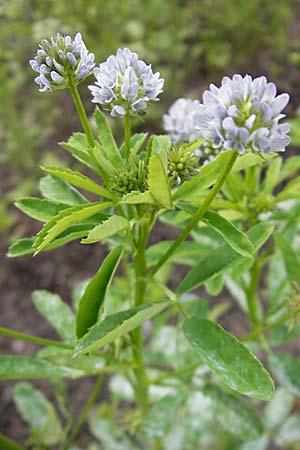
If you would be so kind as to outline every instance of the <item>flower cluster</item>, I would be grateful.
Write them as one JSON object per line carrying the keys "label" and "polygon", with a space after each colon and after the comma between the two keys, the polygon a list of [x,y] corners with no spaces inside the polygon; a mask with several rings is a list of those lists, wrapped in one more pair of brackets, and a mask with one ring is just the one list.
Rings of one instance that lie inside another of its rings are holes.
{"label": "flower cluster", "polygon": [[63,36],[58,33],[55,40],[52,36],[50,40],[44,39],[40,43],[35,57],[30,63],[33,70],[39,74],[34,80],[40,87],[40,91],[54,90],[68,87],[70,82],[77,84],[89,75],[94,67],[94,59],[95,57],[93,53],[89,53],[83,41],[80,33],[76,34],[74,40],[69,36]]}
{"label": "flower cluster", "polygon": [[234,149],[242,153],[248,149],[264,153],[284,151],[290,140],[288,135],[289,129],[289,124],[279,124],[280,119],[285,116],[281,113],[289,101],[289,95],[285,93],[277,96],[275,83],[268,83],[266,77],[261,77],[254,79],[250,76],[234,75],[232,79],[225,77],[220,88],[213,85],[203,95],[203,104],[198,105],[198,112],[194,115],[195,127],[203,138],[207,140],[207,145],[220,150]]}
{"label": "flower cluster", "polygon": [[173,183],[178,185],[185,181],[190,179],[199,172],[199,159],[197,153],[193,151],[189,150],[188,145],[178,147],[174,145],[172,149],[169,151],[168,158],[168,174],[170,179]]}
{"label": "flower cluster", "polygon": [[123,116],[127,113],[142,113],[146,110],[148,102],[151,100],[158,101],[158,95],[162,92],[164,81],[158,72],[154,74],[152,70],[151,65],[147,65],[144,61],[138,59],[138,55],[127,48],[118,50],[116,56],[112,55],[104,62],[94,69],[94,73],[96,80],[94,85],[89,86],[93,96],[92,102],[102,104],[106,110],[110,111],[112,116]]}
{"label": "flower cluster", "polygon": [[179,98],[172,104],[167,113],[163,117],[163,125],[165,130],[169,135],[173,143],[184,142],[189,142],[199,137],[199,133],[196,132],[194,122],[194,117],[200,104],[198,100],[193,100],[185,98]]}

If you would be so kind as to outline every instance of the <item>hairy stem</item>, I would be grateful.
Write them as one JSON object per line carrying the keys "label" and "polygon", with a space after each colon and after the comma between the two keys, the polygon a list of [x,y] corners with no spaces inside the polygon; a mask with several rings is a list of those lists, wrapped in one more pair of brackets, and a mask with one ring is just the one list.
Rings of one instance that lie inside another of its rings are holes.
{"label": "hairy stem", "polygon": [[3,327],[0,327],[0,334],[6,336],[24,341],[30,342],[36,344],[45,346],[49,346],[61,348],[66,349],[73,349],[73,346],[57,341],[49,339],[39,337],[27,334],[13,330]]}
{"label": "hairy stem", "polygon": [[82,126],[87,137],[88,142],[91,148],[95,146],[95,142],[91,128],[82,102],[76,85],[74,85],[70,80],[69,85],[69,87],[77,110],[81,121]]}
{"label": "hairy stem", "polygon": [[130,114],[128,111],[125,116],[124,132],[125,136],[125,142],[126,158],[128,161],[130,154],[130,146],[131,128],[131,121]]}
{"label": "hairy stem", "polygon": [[153,268],[150,273],[151,277],[161,268],[179,246],[187,237],[192,230],[203,216],[208,209],[211,204],[220,190],[222,186],[230,172],[238,156],[238,152],[234,152],[231,158],[220,175],[217,181],[213,187],[210,191],[207,197],[203,203],[199,208],[197,212],[182,231],[167,251]]}

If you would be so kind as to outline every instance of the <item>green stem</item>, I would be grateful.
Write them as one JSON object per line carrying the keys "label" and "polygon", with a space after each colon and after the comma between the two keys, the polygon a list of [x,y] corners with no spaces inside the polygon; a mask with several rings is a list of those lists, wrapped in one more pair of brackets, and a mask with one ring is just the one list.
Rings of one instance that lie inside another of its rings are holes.
{"label": "green stem", "polygon": [[0,327],[0,334],[6,336],[24,341],[31,342],[35,344],[56,347],[66,349],[73,349],[74,347],[65,343],[49,339],[39,337],[27,334],[13,330],[3,327]]}
{"label": "green stem", "polygon": [[260,264],[259,259],[256,259],[251,269],[250,277],[251,275],[250,283],[247,294],[247,301],[250,321],[253,327],[256,327],[260,320],[260,305],[257,294],[257,289],[259,281],[261,268]]}
{"label": "green stem", "polygon": [[25,448],[5,435],[1,433],[0,434],[0,447],[1,449],[10,450],[26,450]]}
{"label": "green stem", "polygon": [[207,197],[191,220],[178,236],[173,243],[150,272],[150,277],[152,277],[164,264],[171,256],[177,248],[187,237],[192,230],[198,223],[208,209],[211,204],[218,193],[230,172],[238,156],[238,152],[234,152],[231,158],[212,189],[210,191]]}
{"label": "green stem", "polygon": [[92,146],[92,149],[95,145],[95,141],[93,135],[88,118],[87,116],[82,102],[76,85],[73,84],[71,80],[70,79],[69,86],[70,90],[77,110],[81,121],[82,126],[87,137],[88,142],[91,148]]}
{"label": "green stem", "polygon": [[74,427],[69,439],[68,440],[64,446],[65,449],[67,449],[69,444],[73,443],[78,435],[80,431],[86,420],[88,414],[91,408],[95,402],[99,393],[100,388],[102,384],[104,376],[102,373],[98,378],[90,395],[75,426]]}
{"label": "green stem", "polygon": [[[136,379],[136,384],[135,388],[136,400],[143,414],[147,413],[148,407],[148,383],[143,357],[143,339],[142,328],[138,327],[132,332],[133,350],[134,356],[137,366],[134,370]],[[135,284],[134,302],[136,307],[144,303],[144,298],[146,286],[146,275],[147,271],[146,258],[146,249],[149,233],[148,225],[140,224],[140,237],[134,258]]]}
{"label": "green stem", "polygon": [[285,323],[290,317],[290,313],[284,315],[276,320],[267,324],[261,326],[255,329],[254,331],[240,339],[242,341],[251,341],[255,339],[263,333],[282,323]]}
{"label": "green stem", "polygon": [[131,121],[130,114],[128,111],[125,116],[125,123],[124,125],[125,141],[126,158],[128,161],[130,154],[130,146],[131,128]]}

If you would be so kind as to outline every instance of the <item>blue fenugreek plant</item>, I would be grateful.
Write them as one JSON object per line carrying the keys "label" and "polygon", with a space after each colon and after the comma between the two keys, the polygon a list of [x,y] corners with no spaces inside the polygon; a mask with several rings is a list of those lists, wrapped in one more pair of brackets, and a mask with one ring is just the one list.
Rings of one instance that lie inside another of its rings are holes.
{"label": "blue fenugreek plant", "polygon": [[[13,392],[18,410],[30,427],[29,448],[70,450],[78,448],[81,428],[87,421],[92,438],[86,449],[124,450],[131,449],[266,449],[272,439],[284,446],[285,421],[300,390],[300,362],[286,354],[279,354],[273,349],[291,336],[299,334],[300,301],[299,297],[300,273],[297,245],[300,187],[300,158],[296,156],[285,160],[279,156],[290,143],[289,128],[282,113],[289,100],[288,94],[277,95],[276,86],[265,78],[236,75],[224,78],[220,88],[213,85],[203,94],[203,101],[179,98],[162,118],[166,135],[131,134],[131,118],[146,114],[151,101],[158,101],[165,81],[127,47],[96,66],[79,33],[75,37],[58,35],[50,40],[43,40],[30,66],[39,74],[35,80],[42,92],[68,88],[72,94],[84,132],[77,132],[61,146],[81,164],[82,172],[63,166],[42,166],[46,175],[40,182],[41,198],[28,197],[17,201],[16,206],[29,216],[44,223],[37,235],[17,241],[9,249],[9,257],[45,252],[79,239],[82,244],[106,244],[109,252],[89,280],[75,287],[72,310],[57,294],[35,290],[32,301],[39,312],[57,330],[60,340],[51,340],[0,327],[0,334],[42,345],[34,357],[0,355],[0,375],[4,379],[50,378],[61,413],[60,417],[44,395],[28,382],[17,383]],[[89,85],[93,102],[124,122],[124,141],[117,145],[106,116],[97,106],[94,114],[95,130],[91,127],[77,88],[78,84],[93,73],[96,80]],[[80,379],[87,376],[95,377],[94,387],[77,421],[72,416],[62,378]],[[216,322],[233,306],[233,300],[245,317],[232,334]],[[175,240],[150,241],[152,229],[159,221],[177,229]],[[95,404],[105,374],[110,374],[107,384],[111,399]],[[25,447],[0,434],[0,445],[13,450],[21,450]],[[221,300],[209,309],[207,295]],[[274,384],[266,366],[280,385],[274,396]],[[264,410],[255,401],[271,402]],[[263,365],[253,352],[262,356]]]}

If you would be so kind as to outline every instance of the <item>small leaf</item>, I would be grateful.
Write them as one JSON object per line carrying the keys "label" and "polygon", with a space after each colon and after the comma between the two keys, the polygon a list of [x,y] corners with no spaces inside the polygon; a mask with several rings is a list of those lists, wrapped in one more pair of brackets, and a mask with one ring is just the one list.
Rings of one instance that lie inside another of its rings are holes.
{"label": "small leaf", "polygon": [[142,305],[141,306],[109,315],[102,321],[95,324],[83,338],[79,342],[74,351],[74,356],[102,347],[113,342],[120,337],[127,334],[160,312],[172,303],[169,301],[161,301]]}
{"label": "small leaf", "polygon": [[63,167],[47,166],[41,166],[42,170],[55,177],[70,183],[76,186],[88,191],[104,197],[110,199],[115,199],[112,193],[102,186],[98,184],[91,179],[86,176],[81,174],[81,173],[68,168]]}
{"label": "small leaf", "polygon": [[75,331],[75,316],[74,314],[67,304],[63,302],[59,295],[49,292],[45,290],[35,290],[32,295],[33,302],[35,306],[39,312],[54,328],[62,339],[67,343],[73,344],[76,340]]}
{"label": "small leaf", "polygon": [[143,193],[134,191],[130,193],[125,195],[120,203],[125,204],[142,204],[144,203],[149,204],[153,204],[155,205],[156,203],[149,191],[141,192]]}
{"label": "small leaf", "polygon": [[297,359],[285,354],[277,354],[270,357],[270,366],[273,373],[280,383],[293,394],[299,397],[300,395],[300,360],[298,357]]}
{"label": "small leaf", "polygon": [[171,147],[171,141],[169,136],[165,135],[154,135],[152,141],[151,151],[152,151],[151,155],[159,155],[161,161],[165,172],[167,172],[168,160],[168,152],[170,151]]}
{"label": "small leaf", "polygon": [[79,161],[97,173],[101,175],[101,172],[94,159],[90,154],[89,149],[90,147],[86,135],[82,133],[77,132],[72,135],[68,142],[64,142],[60,143],[61,146],[75,157]]}
{"label": "small leaf", "polygon": [[50,377],[76,378],[84,375],[84,372],[80,370],[76,370],[65,367],[53,365],[39,359],[16,355],[0,355],[0,379],[12,380],[19,379],[52,378]]}
{"label": "small leaf", "polygon": [[209,385],[204,388],[204,394],[213,400],[212,406],[214,419],[228,432],[238,437],[244,441],[257,439],[261,436],[264,430],[263,424],[255,409],[238,397],[222,390],[218,386]]}
{"label": "small leaf", "polygon": [[272,153],[268,155],[264,155],[250,152],[251,153],[246,153],[246,154],[239,157],[235,163],[232,169],[232,173],[247,169],[247,168],[258,165],[262,165],[264,164],[270,159],[275,158],[273,157],[277,155],[273,153]]}
{"label": "small leaf", "polygon": [[101,211],[106,209],[113,204],[109,202],[105,202],[103,203],[99,202],[97,203],[90,203],[83,205],[74,206],[64,210],[52,219],[42,228],[38,234],[34,245],[37,253],[44,249],[47,245],[53,241],[58,235],[64,231],[69,227],[90,217]]}
{"label": "small leaf", "polygon": [[125,218],[121,216],[113,215],[103,222],[91,230],[86,238],[80,242],[84,244],[88,244],[98,242],[108,238],[122,231],[126,230],[129,226],[129,221]]}
{"label": "small leaf", "polygon": [[183,327],[186,338],[204,363],[207,364],[213,373],[222,379],[224,383],[234,390],[240,393],[259,400],[270,400],[274,392],[274,386],[273,381],[260,362],[250,351],[250,350],[230,334],[217,324],[208,320],[195,318],[192,318],[184,321]]}
{"label": "small leaf", "polygon": [[49,445],[58,444],[63,439],[64,435],[62,427],[59,419],[54,408],[42,392],[36,389],[29,383],[18,383],[13,390],[13,395],[17,408],[23,419],[27,422],[31,429],[32,439],[34,442]]}
{"label": "small leaf", "polygon": [[87,199],[80,193],[76,189],[72,187],[66,182],[50,175],[43,177],[40,181],[39,187],[41,192],[44,197],[50,200],[70,205],[74,205],[87,203]]}
{"label": "small leaf", "polygon": [[107,290],[109,286],[120,261],[124,250],[122,246],[118,246],[111,251],[109,255],[105,258],[98,271],[90,281],[88,284],[80,301],[76,321],[76,332],[78,339],[85,335],[90,327],[98,321],[100,310],[104,302]]}
{"label": "small leaf", "polygon": [[31,197],[27,197],[19,200],[15,202],[15,206],[23,212],[34,219],[39,220],[43,222],[47,222],[61,211],[69,207],[68,204],[59,203],[44,199],[35,198]]}
{"label": "small leaf", "polygon": [[244,256],[248,257],[252,257],[255,251],[254,247],[247,235],[238,229],[230,222],[218,213],[211,211],[207,211],[204,216],[203,219],[207,224],[217,231],[232,248],[238,253]]}
{"label": "small leaf", "polygon": [[281,251],[283,257],[286,270],[288,278],[291,283],[296,282],[300,287],[300,262],[297,255],[288,241],[282,233],[275,233],[275,241],[277,245]]}
{"label": "small leaf", "polygon": [[206,189],[215,183],[220,174],[224,167],[231,158],[234,151],[228,151],[222,153],[216,158],[212,161],[201,167],[200,173],[192,178],[191,180],[185,182],[179,187],[175,191],[173,195],[173,199],[174,201],[182,199],[185,200],[192,198],[194,198]]}
{"label": "small leaf", "polygon": [[173,209],[170,188],[167,176],[161,160],[159,155],[155,155],[150,157],[149,163],[148,184],[150,193],[157,202],[161,205],[168,209]]}
{"label": "small leaf", "polygon": [[273,190],[276,186],[280,180],[279,181],[282,165],[282,158],[278,157],[277,157],[270,163],[266,172],[266,173],[262,187],[262,191],[267,194],[272,194]]}
{"label": "small leaf", "polygon": [[98,128],[99,134],[99,139],[104,149],[106,154],[105,156],[109,159],[111,163],[117,167],[124,168],[125,166],[123,159],[122,159],[115,141],[113,136],[108,122],[106,117],[103,112],[96,108],[94,115],[96,123]]}
{"label": "small leaf", "polygon": [[289,414],[293,406],[294,400],[294,396],[287,390],[283,388],[277,388],[273,399],[267,404],[265,411],[265,420],[266,424],[269,429],[276,429],[285,421]]}
{"label": "small leaf", "polygon": [[101,449],[106,450],[137,450],[137,447],[130,441],[125,432],[115,422],[108,419],[104,418],[99,414],[95,414],[97,415],[93,415],[89,421],[89,427],[91,434],[101,441]]}
{"label": "small leaf", "polygon": [[157,439],[162,439],[170,430],[172,426],[174,421],[174,417],[176,417],[176,412],[182,402],[184,398],[182,394],[172,395],[171,394],[162,398],[155,403],[145,417],[143,422],[140,428],[140,434],[143,440],[150,442]]}
{"label": "small leaf", "polygon": [[33,238],[27,238],[21,239],[13,243],[9,248],[7,255],[9,257],[17,257],[26,255],[34,253],[34,249],[33,244],[34,246],[35,237],[31,237]]}
{"label": "small leaf", "polygon": [[[284,449],[290,448],[294,448],[296,450],[299,444],[300,440],[300,414],[292,414],[287,420],[278,431],[275,437],[275,443],[279,446]],[[292,445],[295,444],[295,446]]]}
{"label": "small leaf", "polygon": [[15,441],[0,432],[0,448],[7,450],[26,450],[25,448]]}
{"label": "small leaf", "polygon": [[[234,251],[228,244],[225,244],[209,252],[208,254],[201,258],[181,282],[177,290],[180,295],[191,290],[202,284],[212,277],[221,273],[225,270],[232,267],[234,265],[249,260]],[[255,249],[256,252],[269,237],[274,229],[273,225],[266,223],[261,223],[256,225],[249,230],[247,234]]]}

